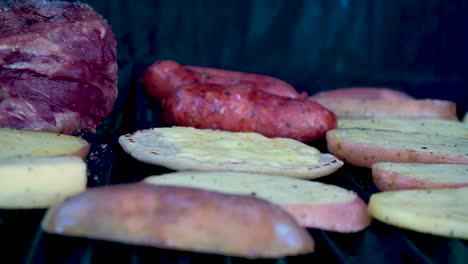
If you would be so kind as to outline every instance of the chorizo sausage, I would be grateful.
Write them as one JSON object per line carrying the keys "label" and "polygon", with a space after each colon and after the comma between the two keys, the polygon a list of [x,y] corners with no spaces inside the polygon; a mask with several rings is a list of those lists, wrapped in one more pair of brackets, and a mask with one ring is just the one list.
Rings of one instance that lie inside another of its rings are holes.
{"label": "chorizo sausage", "polygon": [[167,124],[209,129],[217,129],[234,132],[256,132],[269,137],[284,137],[291,138],[305,142],[311,142],[323,136],[329,130],[336,128],[337,122],[334,114],[322,106],[309,100],[288,98],[268,93],[264,91],[247,86],[239,85],[224,86],[215,84],[193,84],[186,86],[163,100],[163,116]]}
{"label": "chorizo sausage", "polygon": [[213,84],[225,86],[234,85],[241,85],[258,89],[277,95],[292,98],[306,98],[308,95],[304,92],[300,94],[290,85],[285,82],[275,78],[263,75],[200,67],[192,66],[184,66],[172,60],[163,60],[155,63],[149,66],[142,78],[143,85],[150,96],[156,100],[160,101],[169,96],[175,91],[184,86],[197,83],[204,84]]}

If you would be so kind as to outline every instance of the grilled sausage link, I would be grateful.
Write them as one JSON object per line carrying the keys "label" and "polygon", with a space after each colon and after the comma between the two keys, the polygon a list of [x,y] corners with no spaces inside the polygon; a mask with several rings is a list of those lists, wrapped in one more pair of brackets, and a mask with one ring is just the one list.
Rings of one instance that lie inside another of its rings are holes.
{"label": "grilled sausage link", "polygon": [[142,78],[143,85],[151,97],[159,101],[167,97],[180,88],[190,84],[213,84],[225,86],[234,85],[241,85],[258,89],[277,95],[292,98],[306,98],[308,94],[304,93],[299,94],[292,86],[285,82],[275,78],[263,75],[216,69],[192,66],[185,66],[170,60],[163,60],[155,63],[149,66]]}
{"label": "grilled sausage link", "polygon": [[237,85],[225,86],[213,84],[193,84],[177,90],[173,95],[163,100],[164,118],[167,123],[172,125],[187,126],[202,128],[219,129],[234,132],[256,132],[269,137],[284,137],[293,138],[305,142],[311,142],[321,137],[329,130],[336,128],[337,122],[334,114],[320,105],[307,99],[295,99],[278,96],[244,85]]}

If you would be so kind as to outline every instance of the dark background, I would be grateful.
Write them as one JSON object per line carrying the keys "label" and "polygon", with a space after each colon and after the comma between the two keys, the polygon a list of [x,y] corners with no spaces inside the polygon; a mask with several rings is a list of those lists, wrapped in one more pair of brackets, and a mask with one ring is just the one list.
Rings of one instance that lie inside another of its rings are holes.
{"label": "dark background", "polygon": [[462,0],[287,0],[132,0],[88,0],[83,2],[89,3],[109,21],[117,37],[119,61],[147,64],[160,59],[173,59],[185,64],[192,64],[262,73],[278,77],[292,84],[299,90],[311,92],[353,85],[376,86],[385,86],[405,91],[419,98],[433,98],[454,100],[458,105],[460,112],[468,110],[468,0]]}

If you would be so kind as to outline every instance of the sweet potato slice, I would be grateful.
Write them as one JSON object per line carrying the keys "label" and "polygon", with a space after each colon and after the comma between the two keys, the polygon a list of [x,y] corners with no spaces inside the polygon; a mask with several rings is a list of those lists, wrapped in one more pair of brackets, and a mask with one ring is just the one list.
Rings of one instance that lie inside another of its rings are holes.
{"label": "sweet potato slice", "polygon": [[338,129],[327,132],[327,142],[328,150],[337,157],[353,165],[363,167],[371,167],[373,163],[386,161],[391,162],[420,163],[449,163],[468,164],[468,139],[426,134],[411,133],[366,129]]}
{"label": "sweet potato slice", "polygon": [[393,101],[382,99],[371,100],[361,99],[347,99],[341,98],[337,99],[327,98],[321,98],[309,97],[309,99],[322,105],[333,112],[338,119],[343,118],[353,119],[356,118],[360,119],[367,118],[388,119],[391,118],[414,119],[437,119],[458,120],[456,112],[456,104],[450,101],[436,100],[427,99],[423,100],[403,100]]}
{"label": "sweet potato slice", "polygon": [[413,133],[419,133],[455,137],[468,138],[468,125],[457,121],[434,119],[411,120],[407,119],[340,119],[338,122],[338,128],[355,128],[372,129],[394,131]]}
{"label": "sweet potato slice", "polygon": [[232,194],[250,195],[262,198],[279,205],[295,217],[302,226],[338,232],[354,232],[361,231],[370,224],[371,220],[367,212],[367,205],[356,193],[334,185],[285,177],[262,174],[227,172],[178,172],[145,178],[144,182],[158,185],[173,185],[198,188]]}
{"label": "sweet potato slice", "polygon": [[84,158],[88,155],[90,145],[87,141],[79,137],[61,134],[45,132],[20,130],[8,128],[0,128],[0,158],[31,157],[60,156],[77,156],[79,157]]}
{"label": "sweet potato slice", "polygon": [[468,186],[468,165],[464,164],[431,164],[409,163],[400,163],[381,162],[373,164],[372,171],[373,180],[378,189],[382,191],[412,189],[432,189],[453,187],[451,188]]}
{"label": "sweet potato slice", "polygon": [[468,239],[468,206],[465,204],[468,199],[468,187],[452,189],[454,188],[428,190],[414,190],[394,191],[378,193],[371,196],[369,204],[369,212],[374,218],[391,225],[419,232],[455,238]]}
{"label": "sweet potato slice", "polygon": [[85,237],[146,246],[236,256],[250,258],[272,258],[309,253],[314,250],[314,243],[307,230],[299,226],[289,214],[276,205],[255,197],[225,194],[197,189],[171,186],[156,186],[139,183],[137,184],[125,184],[93,188],[67,199],[61,204],[49,209],[42,223],[42,228],[47,232],[72,236]]}
{"label": "sweet potato slice", "polygon": [[409,95],[400,91],[388,88],[364,87],[350,87],[348,88],[341,88],[320,92],[312,96],[315,98],[327,98],[336,99],[340,98],[345,99],[357,99],[374,100],[379,99],[391,101],[409,100],[414,98]]}

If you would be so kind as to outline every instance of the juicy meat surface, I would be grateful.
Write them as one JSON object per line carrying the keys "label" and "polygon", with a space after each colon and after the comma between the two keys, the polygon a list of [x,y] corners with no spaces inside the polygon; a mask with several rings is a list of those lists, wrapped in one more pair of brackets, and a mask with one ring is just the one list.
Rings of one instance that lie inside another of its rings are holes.
{"label": "juicy meat surface", "polygon": [[116,40],[111,28],[103,18],[88,5],[54,1],[9,1],[0,3],[0,127],[12,127],[22,129],[67,133],[73,133],[80,129],[92,131],[111,110],[117,96],[117,79]]}

